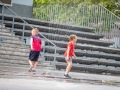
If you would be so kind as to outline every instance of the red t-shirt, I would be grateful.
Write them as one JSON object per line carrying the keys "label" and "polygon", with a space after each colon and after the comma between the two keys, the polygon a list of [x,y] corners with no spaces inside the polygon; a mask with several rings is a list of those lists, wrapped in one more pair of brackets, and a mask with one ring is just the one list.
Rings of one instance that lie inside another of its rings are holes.
{"label": "red t-shirt", "polygon": [[41,51],[41,44],[42,44],[41,40],[39,36],[35,35],[35,36],[30,37],[33,38],[32,47],[33,45],[33,50],[36,51]]}
{"label": "red t-shirt", "polygon": [[74,50],[75,46],[73,42],[69,42],[67,45],[67,48],[64,54],[65,58],[67,56],[67,52],[68,46],[70,47],[69,56],[70,57],[72,57],[74,53]]}

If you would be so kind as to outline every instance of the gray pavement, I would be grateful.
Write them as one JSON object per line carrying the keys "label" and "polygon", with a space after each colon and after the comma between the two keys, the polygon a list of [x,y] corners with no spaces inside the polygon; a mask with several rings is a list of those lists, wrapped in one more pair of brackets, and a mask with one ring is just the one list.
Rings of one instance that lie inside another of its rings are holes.
{"label": "gray pavement", "polygon": [[[120,90],[120,76],[101,75],[96,74],[80,73],[71,72],[70,74],[72,77],[72,79],[67,79],[63,76],[64,72],[64,69],[63,71],[51,70],[45,69],[41,67],[42,68],[38,69],[36,74],[30,73],[28,72],[28,68],[23,67],[5,66],[0,66],[0,90],[45,90],[53,90],[57,89],[58,90],[63,90],[67,89],[71,90],[76,89],[80,88],[78,89],[88,90],[86,89],[93,90],[107,90],[105,89],[114,90]],[[46,73],[43,75],[41,74]]]}
{"label": "gray pavement", "polygon": [[73,83],[63,82],[57,81],[41,80],[25,79],[0,79],[0,90],[74,90],[72,89],[81,90],[109,90],[107,89],[112,90],[120,90],[120,87],[111,86],[101,85],[103,86],[99,85],[95,85],[82,83]]}

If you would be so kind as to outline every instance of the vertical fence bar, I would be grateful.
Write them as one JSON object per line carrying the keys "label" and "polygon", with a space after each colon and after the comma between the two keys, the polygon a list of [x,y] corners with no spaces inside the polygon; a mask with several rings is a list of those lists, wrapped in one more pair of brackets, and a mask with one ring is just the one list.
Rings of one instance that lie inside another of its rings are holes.
{"label": "vertical fence bar", "polygon": [[5,8],[3,4],[2,9],[2,25],[1,26],[3,32],[4,24],[4,12]]}
{"label": "vertical fence bar", "polygon": [[102,9],[99,5],[100,11],[100,19],[101,25],[99,29],[99,31],[100,29],[99,34],[102,34],[103,30],[102,32],[103,21],[103,17],[102,13],[103,13]]}
{"label": "vertical fence bar", "polygon": [[98,16],[99,28],[98,26],[99,31],[98,34],[100,34],[101,30],[101,24],[102,26],[101,17],[101,10],[99,6],[98,7],[98,12],[99,18]]}
{"label": "vertical fence bar", "polygon": [[106,25],[108,36],[109,42],[110,40],[110,34],[111,32],[109,28],[110,28],[109,21],[110,20],[109,16],[110,18],[109,13],[107,10],[107,22],[106,20],[107,24],[107,27]]}
{"label": "vertical fence bar", "polygon": [[[110,25],[110,31],[112,31],[112,15],[113,14],[109,13],[110,19],[110,23],[109,21]],[[110,37],[112,40],[113,36],[112,33],[110,33]]]}
{"label": "vertical fence bar", "polygon": [[82,8],[82,27],[84,23],[83,24],[84,19],[83,21],[84,17],[84,5]]}
{"label": "vertical fence bar", "polygon": [[97,33],[98,31],[97,26],[98,28],[97,17],[98,14],[97,9],[97,5],[95,5],[95,26]]}

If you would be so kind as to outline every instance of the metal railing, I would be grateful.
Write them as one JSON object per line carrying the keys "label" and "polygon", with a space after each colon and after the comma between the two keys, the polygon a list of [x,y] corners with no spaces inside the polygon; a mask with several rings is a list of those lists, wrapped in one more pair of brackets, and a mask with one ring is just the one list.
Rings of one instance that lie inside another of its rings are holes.
{"label": "metal railing", "polygon": [[[1,26],[2,32],[5,28],[5,23],[4,25],[5,21],[5,11],[4,13],[5,9],[5,8],[9,10],[13,15],[12,16],[12,20],[11,24],[12,22],[12,27],[11,32],[13,37],[15,26],[14,28],[15,24],[15,18],[18,18],[22,20],[23,22],[22,26],[23,24],[22,32],[22,37],[21,35],[22,39],[21,37],[22,41],[22,45],[23,47],[25,43],[24,38],[25,40],[25,28],[26,26],[30,26],[31,27],[31,31],[34,27],[31,25],[20,16],[7,6],[3,3],[0,1],[0,3],[2,6],[2,17]],[[57,49],[56,46],[57,47],[52,41],[47,38],[41,33],[39,32],[40,37],[41,36],[47,41],[55,47],[55,51],[54,53],[55,55],[53,63],[54,63],[54,69],[56,69],[56,64],[55,66],[56,58],[56,53]],[[43,46],[44,50],[43,51],[45,51],[45,49]],[[42,52],[44,53],[46,52]],[[41,54],[43,55],[45,54]],[[45,56],[41,56],[43,57]],[[44,63],[44,62],[43,61],[43,63]]]}
{"label": "metal railing", "polygon": [[55,23],[65,24],[70,25],[74,25],[86,27],[91,27],[95,28],[95,32],[94,33],[102,35],[104,35],[104,38],[100,40],[104,40],[116,42],[115,43],[114,47],[116,48],[119,47],[120,49],[120,18],[111,12],[101,5],[82,4],[71,4],[67,5],[63,4],[41,4],[39,5],[34,5],[33,10],[33,18],[36,18],[41,20],[48,21]]}

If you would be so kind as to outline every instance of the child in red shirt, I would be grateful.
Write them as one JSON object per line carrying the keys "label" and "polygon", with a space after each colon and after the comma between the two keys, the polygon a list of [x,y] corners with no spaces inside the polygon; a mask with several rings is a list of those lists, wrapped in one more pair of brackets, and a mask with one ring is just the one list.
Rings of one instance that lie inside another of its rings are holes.
{"label": "child in red shirt", "polygon": [[38,36],[39,30],[36,28],[35,27],[32,31],[32,35],[30,40],[31,50],[29,56],[29,63],[30,65],[29,72],[33,71],[31,72],[35,73],[37,66],[38,62],[37,62],[40,54],[41,48],[42,50],[42,43],[40,37]]}
{"label": "child in red shirt", "polygon": [[65,77],[72,78],[68,75],[72,67],[72,57],[74,56],[75,59],[76,57],[76,56],[74,52],[75,44],[77,41],[77,36],[75,35],[70,35],[69,42],[67,46],[67,48],[64,54],[66,61],[68,65],[66,68],[66,71],[64,75]]}

